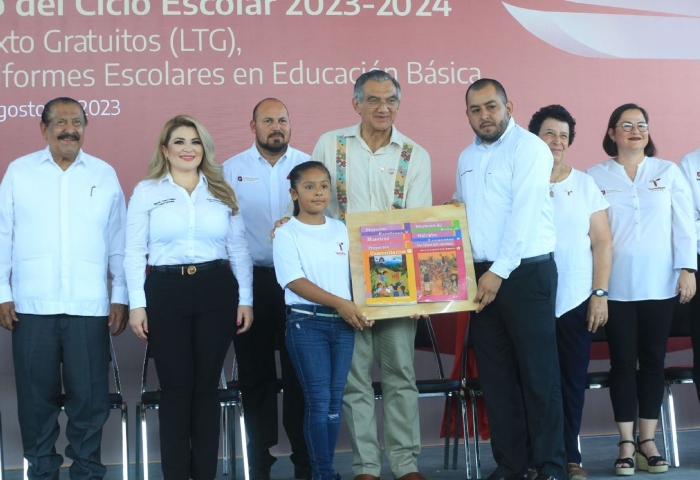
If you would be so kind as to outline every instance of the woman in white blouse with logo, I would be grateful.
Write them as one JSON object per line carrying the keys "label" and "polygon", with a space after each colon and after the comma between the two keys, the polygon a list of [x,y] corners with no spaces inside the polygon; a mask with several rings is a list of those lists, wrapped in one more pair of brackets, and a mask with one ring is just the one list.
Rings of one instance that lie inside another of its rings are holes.
{"label": "woman in white blouse with logo", "polygon": [[[620,433],[619,455],[614,465],[617,475],[633,475],[635,468],[659,474],[668,470],[668,462],[660,455],[653,441],[663,396],[666,343],[672,320],[675,301],[686,303],[694,296],[696,289],[694,273],[697,266],[695,253],[696,237],[692,199],[689,187],[678,166],[672,162],[655,158],[656,149],[649,133],[648,114],[641,106],[626,103],[614,110],[610,117],[603,143],[604,151],[613,158],[588,170],[610,205],[608,212],[613,241],[613,258],[609,292],[609,319],[606,329],[611,355],[611,383],[610,392],[615,419]],[[635,444],[633,436],[633,421],[638,408],[639,435]]]}
{"label": "woman in white blouse with logo", "polygon": [[[131,308],[129,322],[134,333],[143,340],[148,340],[160,382],[161,396],[159,411],[162,471],[166,480],[212,480],[216,476],[219,430],[218,380],[225,357],[237,328],[239,334],[248,330],[252,321],[252,263],[233,188],[223,179],[222,167],[214,161],[214,143],[206,129],[194,118],[182,115],[169,120],[163,128],[150,164],[147,177],[136,186],[127,213],[125,270]],[[146,264],[150,265],[150,273],[146,279]]]}
{"label": "woman in white blouse with logo", "polygon": [[533,115],[528,127],[529,131],[539,136],[550,148],[554,161],[550,179],[550,196],[554,204],[554,218],[557,240],[554,256],[558,271],[558,280],[555,312],[557,319],[556,328],[564,412],[564,440],[567,456],[568,480],[586,480],[587,474],[581,466],[581,454],[577,446],[584,402],[592,334],[606,323],[608,315],[607,298],[612,255],[612,240],[606,211],[608,204],[590,176],[565,164],[565,157],[575,137],[575,120],[565,108],[559,105],[551,105],[542,108]]}

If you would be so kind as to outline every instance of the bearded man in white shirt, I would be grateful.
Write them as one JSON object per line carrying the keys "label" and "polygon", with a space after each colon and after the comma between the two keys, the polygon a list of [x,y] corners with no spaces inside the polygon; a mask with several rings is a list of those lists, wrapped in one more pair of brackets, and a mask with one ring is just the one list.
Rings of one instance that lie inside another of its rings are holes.
{"label": "bearded man in white shirt", "polygon": [[277,460],[268,450],[278,443],[277,380],[275,350],[279,349],[283,392],[283,425],[290,441],[296,479],[311,479],[311,470],[308,453],[303,434],[304,398],[285,345],[286,308],[283,289],[277,283],[273,262],[272,246],[269,235],[272,224],[284,215],[291,200],[289,174],[295,166],[308,160],[309,155],[289,146],[291,126],[288,110],[282,102],[271,97],[259,102],[254,108],[250,128],[255,137],[255,143],[247,150],[224,162],[224,175],[236,193],[244,220],[246,235],[253,260],[253,306],[255,321],[249,331],[242,335],[234,337],[248,438],[248,453],[252,480],[269,480],[271,466]]}
{"label": "bearded man in white shirt", "polygon": [[[394,123],[400,105],[401,91],[399,83],[386,72],[375,70],[363,74],[356,80],[352,103],[361,120],[360,124],[323,134],[312,152],[312,158],[325,164],[331,175],[331,202],[328,208],[328,216],[343,219],[346,213],[363,212],[432,206],[430,157],[424,149],[396,129]],[[400,480],[425,480],[418,472],[417,459],[420,449],[420,432],[418,418],[418,399],[413,362],[416,321],[410,317],[377,321],[373,327],[356,332],[352,363],[344,393],[343,416],[350,430],[355,480],[379,480],[383,455],[378,439],[371,373],[372,364],[376,361],[381,371],[384,423],[384,448],[394,477]]]}
{"label": "bearded man in white shirt", "polygon": [[452,203],[465,203],[469,222],[469,231],[478,285],[475,301],[479,303],[470,325],[492,436],[492,449],[498,468],[487,480],[527,478],[528,434],[534,463],[540,480],[565,478],[565,453],[563,439],[563,415],[555,331],[555,306],[557,271],[553,256],[555,237],[552,203],[549,196],[549,181],[553,160],[550,150],[541,139],[515,124],[511,116],[513,107],[500,83],[490,79],[480,79],[469,87],[466,94],[467,116],[477,138],[460,155],[456,176],[456,192]]}
{"label": "bearded man in white shirt", "polygon": [[[48,145],[46,149],[21,157],[10,164],[0,187],[0,324],[12,332],[13,353],[18,403],[18,415],[25,457],[30,464],[29,479],[57,479],[64,458],[53,448],[60,431],[57,421],[61,408],[62,379],[65,396],[63,403],[68,419],[66,434],[69,443],[65,453],[72,461],[70,476],[72,480],[104,477],[106,470],[100,458],[102,428],[109,414],[109,326],[114,336],[120,334],[126,325],[127,297],[123,268],[125,233],[125,200],[114,169],[105,162],[82,151],[87,119],[81,104],[71,98],[62,97],[49,101],[43,109],[40,129]],[[111,278],[111,303],[108,295],[108,273]]]}

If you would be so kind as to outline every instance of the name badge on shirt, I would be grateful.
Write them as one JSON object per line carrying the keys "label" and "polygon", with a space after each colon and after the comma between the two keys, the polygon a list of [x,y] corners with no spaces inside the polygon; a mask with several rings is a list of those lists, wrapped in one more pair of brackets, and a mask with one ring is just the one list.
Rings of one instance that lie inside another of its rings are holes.
{"label": "name badge on shirt", "polygon": [[252,177],[242,176],[238,176],[237,178],[238,182],[254,182],[260,180],[260,177]]}

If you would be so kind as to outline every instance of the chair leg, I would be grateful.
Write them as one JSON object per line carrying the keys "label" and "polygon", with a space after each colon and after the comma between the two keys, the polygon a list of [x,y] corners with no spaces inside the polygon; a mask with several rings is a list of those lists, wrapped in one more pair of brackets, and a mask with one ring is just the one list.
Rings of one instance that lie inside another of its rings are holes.
{"label": "chair leg", "polygon": [[129,480],[130,477],[129,472],[129,457],[128,434],[128,408],[126,403],[123,401],[120,408],[121,412],[121,424],[122,446],[122,474],[123,480]]}
{"label": "chair leg", "polygon": [[[577,436],[577,441],[578,451],[581,452],[582,452],[581,448],[581,444],[580,435]],[[581,466],[583,466],[583,463],[581,463]]]}
{"label": "chair leg", "polygon": [[141,445],[142,443],[141,438],[142,434],[141,430],[140,419],[142,406],[139,401],[136,406],[135,413],[135,455],[134,476],[135,480],[141,480]]}
{"label": "chair leg", "polygon": [[470,395],[472,407],[472,418],[474,429],[474,444],[475,446],[474,451],[475,455],[476,477],[477,480],[481,480],[481,466],[480,451],[479,438],[478,421],[477,406],[476,395],[474,391],[469,391]]}
{"label": "chair leg", "polygon": [[670,383],[667,383],[668,401],[668,414],[670,426],[671,434],[671,441],[673,453],[673,461],[672,463],[675,468],[680,466],[678,449],[677,432],[676,422],[675,415],[675,406],[674,402],[673,395]]}
{"label": "chair leg", "polygon": [[451,419],[452,415],[451,406],[451,397],[447,394],[445,402],[446,407],[445,424],[445,437],[444,460],[444,468],[446,471],[449,467],[449,457],[451,430]]}
{"label": "chair leg", "polygon": [[[232,478],[235,479],[236,477],[237,466],[236,455],[236,439],[235,420],[233,414],[233,412],[229,412],[229,414],[227,417],[228,428],[229,441],[228,439],[229,449],[229,457],[231,461]],[[238,408],[238,403],[232,407],[233,409]]]}
{"label": "chair leg", "polygon": [[142,407],[140,414],[140,418],[136,420],[140,422],[141,434],[141,442],[142,450],[141,448],[142,462],[142,476],[143,480],[148,480],[149,478],[148,450],[148,446],[147,439],[148,441],[147,430],[147,422],[146,415],[147,409]]}
{"label": "chair leg", "polygon": [[669,438],[668,435],[668,423],[669,421],[666,415],[666,411],[663,400],[662,402],[660,412],[660,420],[662,435],[662,439],[665,457],[670,461],[672,460],[672,456]]}
{"label": "chair leg", "polygon": [[239,423],[241,435],[241,445],[244,467],[244,476],[245,480],[250,480],[249,464],[248,460],[247,447],[247,438],[245,424],[244,415],[244,411],[242,403],[239,406]]}
{"label": "chair leg", "polygon": [[28,469],[29,465],[27,460],[25,457],[23,460],[23,476],[24,480],[28,480]]}
{"label": "chair leg", "polygon": [[460,395],[461,414],[462,420],[462,426],[464,437],[465,460],[466,476],[466,480],[471,480],[472,476],[472,472],[471,449],[469,443],[470,434],[469,429],[469,425],[467,417],[467,405],[465,396],[463,391]]}
{"label": "chair leg", "polygon": [[221,417],[220,419],[222,435],[222,440],[223,462],[222,471],[223,475],[228,475],[229,471],[229,457],[228,434],[228,406],[223,406],[221,409]]}
{"label": "chair leg", "polygon": [[[454,439],[453,450],[453,462],[452,469],[457,470],[458,455],[459,447],[459,436],[461,417],[462,417],[461,410],[462,407],[460,398],[457,398],[458,401],[457,406],[461,411],[455,413]],[[450,395],[459,397],[459,393]]]}

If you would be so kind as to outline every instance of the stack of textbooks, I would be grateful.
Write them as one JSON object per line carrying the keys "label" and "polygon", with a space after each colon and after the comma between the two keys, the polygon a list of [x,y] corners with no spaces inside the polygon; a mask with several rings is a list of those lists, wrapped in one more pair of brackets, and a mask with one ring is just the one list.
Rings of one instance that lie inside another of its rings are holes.
{"label": "stack of textbooks", "polygon": [[467,299],[466,272],[462,247],[462,234],[458,220],[376,225],[361,227],[361,243],[362,247],[366,305],[371,306],[406,305],[421,302],[441,302]]}

